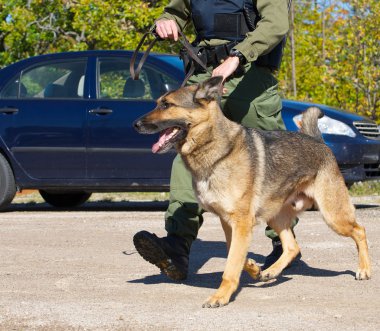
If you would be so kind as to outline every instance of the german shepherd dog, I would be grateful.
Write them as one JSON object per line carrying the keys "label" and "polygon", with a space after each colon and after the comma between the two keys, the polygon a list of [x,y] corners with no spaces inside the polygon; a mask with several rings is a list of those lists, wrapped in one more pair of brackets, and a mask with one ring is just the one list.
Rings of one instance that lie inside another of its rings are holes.
{"label": "german shepherd dog", "polygon": [[[301,251],[290,229],[291,221],[301,212],[317,204],[327,225],[340,235],[350,237],[356,242],[359,258],[359,267],[355,278],[359,280],[369,279],[371,274],[365,228],[355,221],[355,210],[334,156],[331,151],[324,143],[317,125],[317,119],[323,115],[318,107],[311,107],[304,112],[300,132],[276,131],[266,131],[244,127],[227,119],[222,113],[219,103],[222,87],[222,77],[213,77],[200,84],[190,85],[164,95],[158,99],[156,109],[135,121],[134,125],[138,132],[145,134],[161,133],[159,140],[151,149],[156,153],[164,153],[174,146],[192,175],[194,189],[200,204],[206,210],[214,213],[220,217],[227,243],[228,256],[221,284],[216,293],[207,299],[202,307],[218,307],[228,304],[231,296],[237,289],[242,270],[247,271],[254,279],[265,281],[278,277],[282,271]],[[247,258],[254,224],[262,219],[279,234],[283,248],[283,254],[269,269],[263,270],[251,259]]]}

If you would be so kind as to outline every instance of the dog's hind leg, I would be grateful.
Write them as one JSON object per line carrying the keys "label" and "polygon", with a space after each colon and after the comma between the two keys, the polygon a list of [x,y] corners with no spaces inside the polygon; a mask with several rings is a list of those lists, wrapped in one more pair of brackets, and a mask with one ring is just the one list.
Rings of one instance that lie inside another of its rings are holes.
{"label": "dog's hind leg", "polygon": [[[244,265],[244,269],[252,278],[256,280],[260,278],[261,269],[252,258],[247,258]],[[226,222],[222,220],[221,221],[222,227],[225,234],[226,239],[227,251],[228,253],[231,244],[232,230],[230,225]]]}
{"label": "dog's hind leg", "polygon": [[326,223],[337,233],[343,236],[350,237],[355,241],[357,247],[359,258],[359,268],[356,274],[356,279],[361,280],[369,279],[371,276],[370,260],[368,252],[368,246],[364,227],[356,222],[355,213],[355,209],[352,203],[346,186],[337,166],[333,164],[330,168],[320,172],[315,181],[315,200],[317,203]]}
{"label": "dog's hind leg", "polygon": [[207,299],[203,306],[204,307],[211,308],[220,307],[228,304],[231,296],[236,290],[238,286],[242,270],[245,263],[249,246],[252,238],[253,216],[240,213],[235,213],[230,216],[228,221],[231,225],[230,244],[226,244],[229,248],[226,266],[223,275],[221,284],[216,293]]}
{"label": "dog's hind leg", "polygon": [[272,265],[268,268],[262,271],[260,276],[260,280],[265,281],[276,278],[296,257],[299,253],[300,249],[295,239],[290,227],[292,220],[296,217],[296,213],[291,205],[288,205],[283,207],[280,213],[267,224],[276,231],[280,238],[283,250],[283,252],[279,259]]}

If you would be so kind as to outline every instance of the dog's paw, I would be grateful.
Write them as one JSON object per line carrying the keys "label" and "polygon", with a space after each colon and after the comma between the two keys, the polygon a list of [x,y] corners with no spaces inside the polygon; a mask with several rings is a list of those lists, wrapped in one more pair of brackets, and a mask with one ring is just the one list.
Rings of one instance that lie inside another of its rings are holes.
{"label": "dog's paw", "polygon": [[259,280],[260,278],[261,273],[261,269],[256,263],[254,260],[249,258],[246,262],[244,266],[244,270],[255,280]]}
{"label": "dog's paw", "polygon": [[371,277],[371,273],[369,269],[359,269],[356,274],[355,279],[358,280],[369,280]]}
{"label": "dog's paw", "polygon": [[259,280],[263,282],[266,282],[270,280],[275,279],[278,275],[278,273],[276,272],[274,272],[269,269],[262,271],[259,276]]}
{"label": "dog's paw", "polygon": [[217,308],[222,307],[228,304],[229,303],[229,299],[224,298],[215,296],[212,296],[205,301],[202,306],[204,308]]}

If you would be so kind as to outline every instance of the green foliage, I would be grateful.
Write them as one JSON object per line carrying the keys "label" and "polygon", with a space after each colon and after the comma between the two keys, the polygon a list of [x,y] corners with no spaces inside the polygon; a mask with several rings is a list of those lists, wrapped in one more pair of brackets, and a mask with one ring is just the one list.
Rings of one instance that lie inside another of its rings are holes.
{"label": "green foliage", "polygon": [[[284,97],[327,104],[368,116],[380,123],[380,38],[379,28],[380,16],[380,0],[292,0],[295,7],[294,29],[295,43],[295,62],[297,89],[297,95],[292,89],[292,62],[289,38],[286,47],[279,78]],[[135,49],[142,36],[153,24],[155,19],[159,16],[168,0],[0,0],[0,67],[30,56],[54,52],[93,49]],[[178,53],[179,43],[161,42],[155,45],[154,52]],[[194,35],[190,29],[188,36],[191,41]]]}
{"label": "green foliage", "polygon": [[285,96],[296,99],[328,104],[367,116],[380,122],[380,36],[378,32],[380,19],[380,2],[376,0],[353,0],[330,1],[324,0],[307,2],[294,0],[296,14],[294,22],[295,46],[295,61],[297,84],[297,93],[295,97],[291,87],[291,55],[289,41],[286,49],[282,67],[279,77]]}
{"label": "green foliage", "polygon": [[30,56],[53,52],[94,49],[134,49],[143,35],[152,25],[162,11],[162,1],[118,0],[34,0],[30,1],[20,0],[0,0],[0,67]]}

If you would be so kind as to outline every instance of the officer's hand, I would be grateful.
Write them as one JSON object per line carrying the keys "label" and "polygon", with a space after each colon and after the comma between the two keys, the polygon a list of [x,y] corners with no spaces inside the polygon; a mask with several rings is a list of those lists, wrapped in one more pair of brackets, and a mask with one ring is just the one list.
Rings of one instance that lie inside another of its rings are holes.
{"label": "officer's hand", "polygon": [[157,21],[156,22],[156,33],[163,39],[174,39],[176,42],[178,39],[178,27],[175,21],[173,20],[162,19]]}
{"label": "officer's hand", "polygon": [[213,70],[212,75],[213,76],[223,76],[223,81],[225,81],[229,76],[233,74],[238,67],[239,65],[239,58],[235,56],[233,57],[229,57],[221,64]]}

